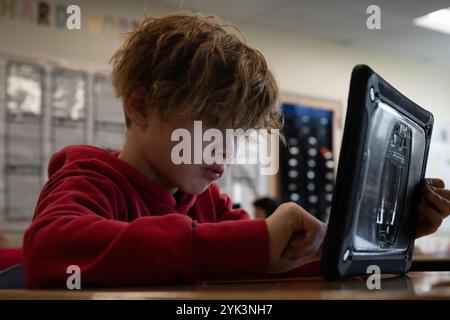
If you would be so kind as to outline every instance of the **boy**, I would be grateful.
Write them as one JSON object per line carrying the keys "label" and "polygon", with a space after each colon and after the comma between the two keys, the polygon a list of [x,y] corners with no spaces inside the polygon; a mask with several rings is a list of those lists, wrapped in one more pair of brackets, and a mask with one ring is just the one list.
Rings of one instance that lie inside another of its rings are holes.
{"label": "boy", "polygon": [[[25,234],[23,262],[27,287],[65,287],[68,265],[80,266],[82,286],[139,286],[163,284],[188,283],[198,280],[261,276],[287,271],[319,258],[321,245],[327,227],[294,203],[283,204],[267,219],[249,220],[246,211],[233,209],[229,198],[221,193],[214,183],[227,169],[223,164],[174,164],[170,155],[175,143],[170,134],[179,127],[192,132],[194,120],[202,120],[205,128],[279,128],[280,112],[276,104],[278,90],[274,78],[261,54],[246,44],[236,35],[227,32],[213,17],[172,15],[167,17],[146,19],[113,57],[112,79],[117,95],[123,99],[127,130],[126,143],[121,151],[112,153],[91,146],[73,146],[65,148],[54,155],[49,165],[49,178],[40,195],[32,224]],[[441,180],[430,180],[419,211],[423,220],[418,235],[433,232],[450,210],[448,190],[444,190]],[[219,151],[224,159],[230,156],[226,148]]]}

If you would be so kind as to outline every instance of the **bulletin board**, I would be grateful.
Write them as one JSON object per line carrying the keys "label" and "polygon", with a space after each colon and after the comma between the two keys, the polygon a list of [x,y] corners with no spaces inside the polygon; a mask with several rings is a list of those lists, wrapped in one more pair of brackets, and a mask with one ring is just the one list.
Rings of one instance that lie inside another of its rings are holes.
{"label": "bulletin board", "polygon": [[125,128],[122,103],[114,94],[107,66],[87,64],[79,62],[44,59],[0,53],[0,227],[3,231],[16,232],[23,231],[32,219],[39,193],[47,178],[47,166],[52,155],[67,145],[80,144],[88,144],[111,150],[117,150],[123,147]]}
{"label": "bulletin board", "polygon": [[327,221],[330,211],[336,171],[342,127],[341,114],[341,106],[339,102],[313,98],[290,95],[283,95],[281,105],[285,122],[283,132],[287,145],[280,145],[280,169],[275,178],[275,194],[282,202],[289,201],[296,202],[312,214],[323,221]]}

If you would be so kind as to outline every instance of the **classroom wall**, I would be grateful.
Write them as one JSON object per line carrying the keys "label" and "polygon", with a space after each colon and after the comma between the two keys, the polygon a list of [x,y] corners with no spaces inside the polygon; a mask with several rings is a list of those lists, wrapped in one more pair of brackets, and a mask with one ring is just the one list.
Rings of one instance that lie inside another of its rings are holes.
{"label": "classroom wall", "polygon": [[[345,107],[351,69],[355,64],[365,63],[370,65],[403,92],[415,101],[431,110],[437,118],[445,118],[450,119],[450,115],[447,111],[450,98],[450,67],[417,60],[389,53],[388,49],[380,54],[306,37],[301,35],[284,33],[258,26],[237,23],[249,42],[256,47],[265,55],[276,75],[282,91],[297,94],[340,101]],[[142,19],[145,13],[149,15],[171,12],[163,8],[151,5],[151,1],[46,1],[51,5],[75,3],[80,5],[82,12],[82,29],[69,31],[52,26],[43,26],[16,17],[11,19],[6,12],[4,18],[0,13],[0,51],[75,61],[82,61],[97,64],[107,64],[110,57],[120,44],[123,38],[118,35],[120,21],[126,20],[130,22]],[[21,1],[16,0],[18,4],[17,16],[20,16]]]}

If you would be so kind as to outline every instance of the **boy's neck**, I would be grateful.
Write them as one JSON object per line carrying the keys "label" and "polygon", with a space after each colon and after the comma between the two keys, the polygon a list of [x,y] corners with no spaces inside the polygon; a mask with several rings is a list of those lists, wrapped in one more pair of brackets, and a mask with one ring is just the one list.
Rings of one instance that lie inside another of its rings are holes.
{"label": "boy's neck", "polygon": [[152,181],[163,187],[165,189],[173,194],[177,191],[177,188],[172,186],[158,170],[152,166],[152,165],[140,151],[142,149],[135,145],[128,139],[127,139],[123,148],[118,157],[122,160],[126,162],[135,168]]}

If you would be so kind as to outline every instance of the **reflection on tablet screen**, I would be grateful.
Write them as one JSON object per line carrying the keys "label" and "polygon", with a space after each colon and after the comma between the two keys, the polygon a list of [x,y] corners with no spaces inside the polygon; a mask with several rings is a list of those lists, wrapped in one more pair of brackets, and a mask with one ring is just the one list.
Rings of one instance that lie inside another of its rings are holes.
{"label": "reflection on tablet screen", "polygon": [[[354,246],[357,251],[388,251],[393,254],[407,249],[408,241],[404,241],[398,235],[399,225],[406,219],[400,214],[412,195],[412,189],[407,186],[413,186],[420,181],[410,181],[418,176],[411,173],[410,167],[420,166],[426,139],[425,132],[419,126],[384,102],[379,101],[373,112],[364,155],[365,164],[360,182],[361,197],[357,205],[357,221],[354,236]],[[415,153],[416,157],[411,157],[411,152]]]}

